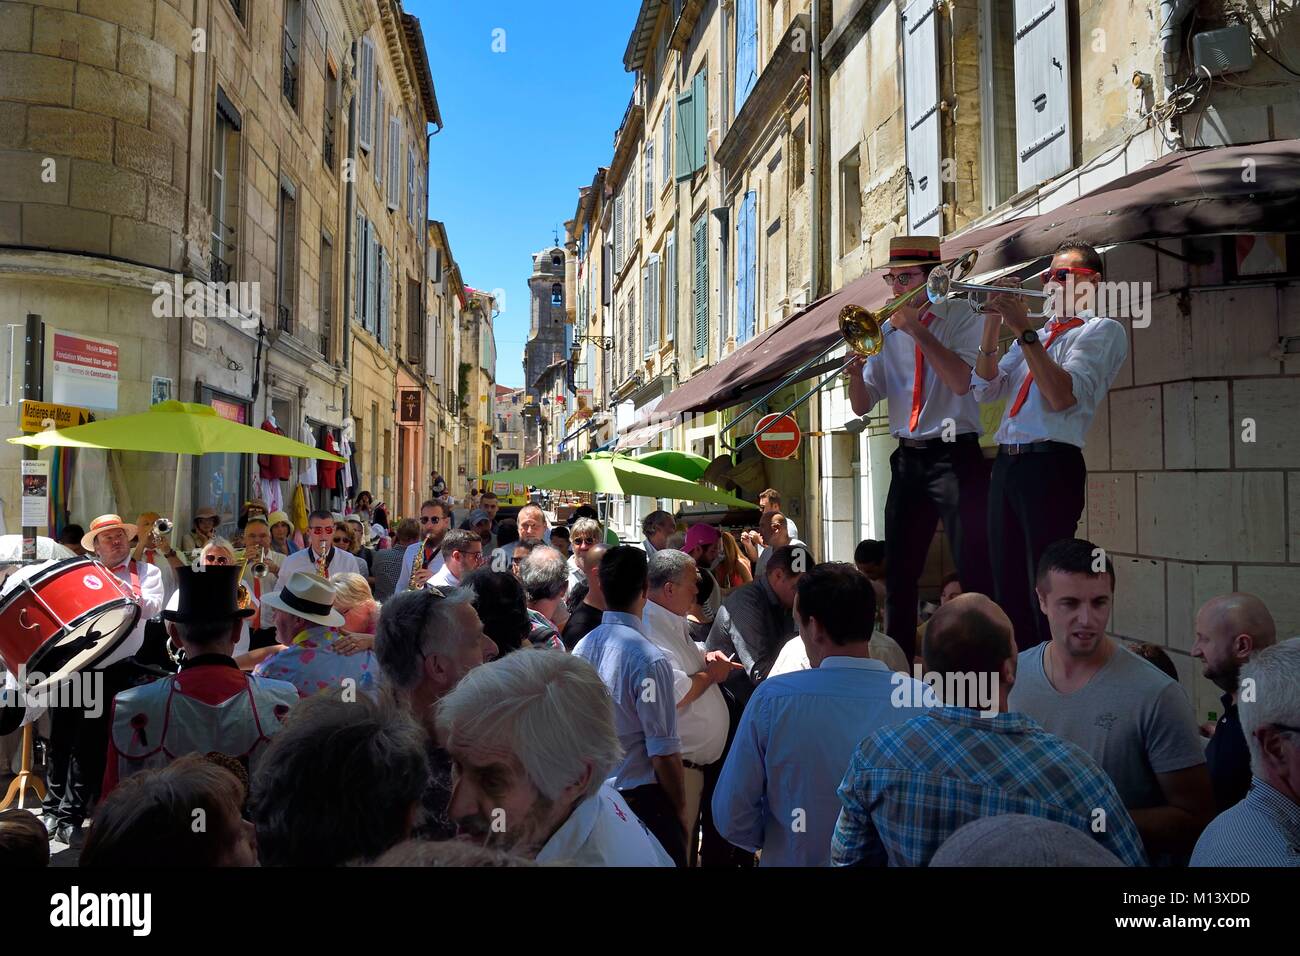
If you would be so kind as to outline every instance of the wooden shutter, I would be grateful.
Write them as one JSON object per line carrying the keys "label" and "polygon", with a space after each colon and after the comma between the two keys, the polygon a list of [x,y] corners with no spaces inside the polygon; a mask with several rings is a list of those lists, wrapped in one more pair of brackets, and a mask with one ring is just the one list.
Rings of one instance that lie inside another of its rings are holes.
{"label": "wooden shutter", "polygon": [[615,197],[614,204],[613,227],[613,264],[615,273],[621,273],[624,259],[624,227],[623,223],[624,215],[624,198],[621,190]]}
{"label": "wooden shutter", "polygon": [[613,260],[613,245],[606,241],[602,246],[601,291],[601,305],[609,306],[612,301],[612,281],[614,269]]}
{"label": "wooden shutter", "polygon": [[696,167],[693,157],[694,143],[693,93],[694,85],[691,90],[678,95],[676,99],[676,134],[675,138],[676,168],[676,181],[688,180]]}
{"label": "wooden shutter", "polygon": [[356,216],[356,232],[353,245],[354,265],[354,321],[364,326],[365,280],[365,265],[367,242],[367,223],[364,215],[359,210]]}
{"label": "wooden shutter", "polygon": [[903,39],[905,86],[905,129],[907,176],[907,222],[909,235],[942,235],[942,185],[940,177],[941,154],[937,41],[937,15],[934,0],[914,0],[903,12]]}
{"label": "wooden shutter", "polygon": [[755,85],[757,78],[757,0],[736,0],[735,15],[735,92],[734,114],[739,114],[744,103]]}
{"label": "wooden shutter", "polygon": [[755,315],[756,225],[756,192],[750,190],[744,196],[737,222],[737,272],[736,283],[737,305],[737,342],[745,342],[753,335]]}
{"label": "wooden shutter", "polygon": [[384,92],[382,87],[376,82],[376,96],[374,150],[372,156],[373,174],[376,185],[382,189],[384,174],[384,145],[387,138],[387,119],[384,107]]}
{"label": "wooden shutter", "polygon": [[664,287],[667,302],[665,311],[666,333],[666,341],[673,342],[675,338],[678,311],[677,292],[677,272],[676,229],[667,236],[666,255],[666,271]]}
{"label": "wooden shutter", "polygon": [[648,355],[651,347],[651,336],[650,327],[652,318],[651,271],[649,263],[642,267],[642,314],[641,331],[642,355]]}
{"label": "wooden shutter", "polygon": [[672,146],[671,121],[671,99],[665,106],[661,124],[660,147],[662,155],[661,188],[667,185],[671,179]]}
{"label": "wooden shutter", "polygon": [[377,239],[373,227],[369,231],[369,238],[367,256],[366,322],[363,327],[373,334],[376,329],[376,324],[378,293],[378,269],[379,263]]}
{"label": "wooden shutter", "polygon": [[706,69],[702,69],[694,76],[692,93],[693,113],[692,118],[694,131],[693,160],[692,172],[706,166],[708,159],[707,135],[708,131],[708,105]]}
{"label": "wooden shutter", "polygon": [[387,190],[387,205],[390,210],[397,210],[399,203],[401,176],[401,124],[400,117],[395,114],[389,120],[388,160],[389,164]]}
{"label": "wooden shutter", "polygon": [[372,132],[374,100],[374,46],[369,37],[363,37],[360,46],[360,75],[358,79],[360,89],[358,142],[362,149],[369,151],[373,143]]}
{"label": "wooden shutter", "polygon": [[1015,0],[1014,62],[1016,95],[1016,144],[1018,189],[1025,189],[1068,170],[1072,164],[1070,88],[1071,84],[1067,12],[1066,0]]}
{"label": "wooden shutter", "polygon": [[694,224],[692,241],[693,269],[693,301],[694,349],[697,357],[707,356],[708,336],[708,268],[707,225],[706,215],[701,215]]}

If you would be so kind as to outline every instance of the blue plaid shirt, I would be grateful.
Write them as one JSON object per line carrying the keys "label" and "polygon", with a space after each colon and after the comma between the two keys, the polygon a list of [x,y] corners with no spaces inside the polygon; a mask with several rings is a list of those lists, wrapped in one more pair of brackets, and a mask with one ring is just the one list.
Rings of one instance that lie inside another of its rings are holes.
{"label": "blue plaid shirt", "polygon": [[[1083,749],[1046,731],[1024,713],[1003,713],[983,718],[976,709],[942,707],[866,738],[855,752],[839,791],[842,807],[831,845],[833,865],[927,865],[942,843],[961,826],[978,818],[1015,813],[1061,822],[1089,834],[1127,865],[1146,866],[1147,860],[1140,837],[1112,782]],[[1094,818],[1104,821],[1104,829],[1094,833]]]}

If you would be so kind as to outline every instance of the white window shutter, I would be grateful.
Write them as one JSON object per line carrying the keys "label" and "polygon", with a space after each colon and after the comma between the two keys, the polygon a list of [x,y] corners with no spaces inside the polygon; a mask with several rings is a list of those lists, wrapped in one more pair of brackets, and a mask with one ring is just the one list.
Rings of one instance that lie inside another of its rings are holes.
{"label": "white window shutter", "polygon": [[372,138],[374,79],[374,47],[369,37],[364,37],[360,45],[359,94],[359,124],[358,140],[361,147],[369,152],[372,146]]}
{"label": "white window shutter", "polygon": [[613,229],[613,264],[615,273],[621,272],[624,260],[624,251],[623,247],[624,233],[623,221],[624,215],[624,202],[622,190],[616,196],[614,202]]}
{"label": "white window shutter", "polygon": [[383,88],[377,82],[376,90],[375,126],[374,145],[372,160],[374,178],[376,185],[382,187],[384,176],[384,162],[383,155],[386,136],[386,115],[384,107],[384,95]]}
{"label": "white window shutter", "polygon": [[941,149],[937,44],[938,40],[937,15],[934,0],[914,0],[903,12],[905,91],[905,124],[907,180],[907,230],[910,235],[942,235],[942,186],[940,177]]}
{"label": "white window shutter", "polygon": [[1072,166],[1069,45],[1066,0],[1015,0],[1014,62],[1016,95],[1016,144],[1018,189],[1025,189],[1068,170]]}

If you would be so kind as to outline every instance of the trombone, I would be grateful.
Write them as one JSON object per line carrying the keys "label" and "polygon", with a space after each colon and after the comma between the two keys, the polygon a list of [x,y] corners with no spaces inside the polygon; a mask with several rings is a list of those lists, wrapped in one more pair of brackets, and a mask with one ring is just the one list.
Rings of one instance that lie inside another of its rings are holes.
{"label": "trombone", "polygon": [[1049,314],[1051,293],[1028,290],[1016,287],[958,281],[947,268],[941,265],[932,270],[926,282],[927,295],[932,303],[943,303],[956,294],[965,294],[972,311],[983,315],[987,310],[988,297],[997,294],[1005,294],[1043,300],[1043,307],[1040,312],[1027,312],[1028,317],[1041,318]]}
{"label": "trombone", "polygon": [[942,291],[945,299],[954,283],[953,276],[960,280],[971,273],[979,252],[972,249],[951,262],[951,268],[944,264],[935,267],[930,274],[942,271],[942,284],[927,282],[911,290],[875,312],[854,304],[846,305],[839,313],[838,322],[841,339],[832,343],[821,352],[795,369],[721,430],[722,437],[753,412],[764,406],[773,395],[801,379],[811,369],[826,359],[832,351],[846,344],[852,354],[839,368],[824,378],[776,416],[764,428],[758,428],[741,443],[730,447],[733,453],[738,453],[754,442],[783,416],[793,412],[839,376],[857,357],[868,357],[879,353],[883,347],[885,337],[898,330],[885,325],[892,313],[923,292],[935,303],[934,293]]}

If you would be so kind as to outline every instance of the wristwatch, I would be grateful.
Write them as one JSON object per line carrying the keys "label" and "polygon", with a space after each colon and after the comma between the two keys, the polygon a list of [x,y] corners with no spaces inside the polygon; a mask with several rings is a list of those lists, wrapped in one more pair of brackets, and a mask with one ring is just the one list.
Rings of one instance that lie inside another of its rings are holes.
{"label": "wristwatch", "polygon": [[1037,333],[1032,329],[1027,329],[1019,336],[1018,340],[1023,346],[1038,343],[1039,337]]}

